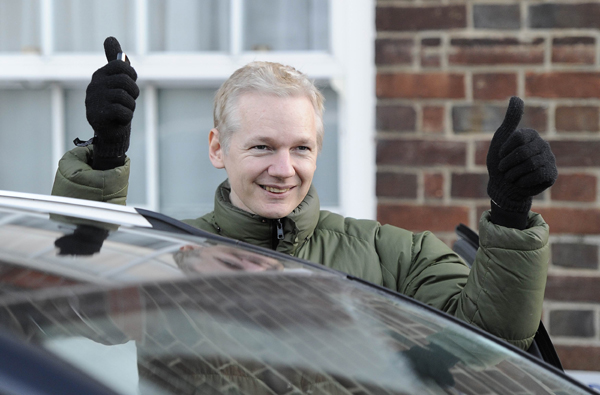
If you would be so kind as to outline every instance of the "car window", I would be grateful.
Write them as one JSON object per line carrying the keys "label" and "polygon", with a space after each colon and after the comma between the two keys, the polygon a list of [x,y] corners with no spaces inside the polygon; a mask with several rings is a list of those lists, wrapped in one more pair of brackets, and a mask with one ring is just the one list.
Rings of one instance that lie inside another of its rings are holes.
{"label": "car window", "polygon": [[496,393],[569,394],[588,393],[582,386],[543,366],[478,330],[413,301],[329,271],[316,270],[295,259],[231,243],[127,227],[105,226],[36,214],[0,212],[0,328],[21,339],[44,348],[69,361],[121,393],[224,393],[293,394],[297,393],[368,394],[491,394]]}
{"label": "car window", "polygon": [[[86,338],[105,345],[128,345],[129,352],[118,350],[111,365],[125,364],[130,373],[129,382],[139,381],[139,386],[153,393],[395,393],[403,394],[442,393],[500,393],[571,394],[584,393],[580,388],[496,342],[427,309],[402,300],[395,301],[332,274],[309,274],[283,271],[254,276],[239,275],[211,276],[106,290],[87,291],[75,296],[72,292],[50,298],[40,295],[19,302],[4,300],[0,316],[0,323],[29,341],[41,345],[74,362],[81,358],[98,359],[93,355],[82,356],[83,348],[73,348],[73,339]],[[102,363],[82,367],[101,379]],[[111,385],[111,378],[103,377],[107,385]],[[138,366],[133,374],[132,361]]]}

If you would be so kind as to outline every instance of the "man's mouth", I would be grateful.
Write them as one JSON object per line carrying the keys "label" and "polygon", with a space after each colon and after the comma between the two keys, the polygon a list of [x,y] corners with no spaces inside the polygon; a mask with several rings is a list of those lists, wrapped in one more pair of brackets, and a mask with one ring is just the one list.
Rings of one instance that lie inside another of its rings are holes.
{"label": "man's mouth", "polygon": [[279,194],[284,193],[290,190],[292,188],[280,188],[262,185],[261,186],[262,188],[269,192],[273,193],[277,193]]}

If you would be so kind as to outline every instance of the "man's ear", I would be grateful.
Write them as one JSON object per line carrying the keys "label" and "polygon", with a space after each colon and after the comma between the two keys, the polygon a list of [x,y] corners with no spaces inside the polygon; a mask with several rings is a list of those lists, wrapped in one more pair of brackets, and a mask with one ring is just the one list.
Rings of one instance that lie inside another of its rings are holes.
{"label": "man's ear", "polygon": [[222,169],[225,167],[224,162],[224,149],[220,142],[219,137],[219,131],[214,128],[209,131],[209,158],[213,166],[218,169]]}

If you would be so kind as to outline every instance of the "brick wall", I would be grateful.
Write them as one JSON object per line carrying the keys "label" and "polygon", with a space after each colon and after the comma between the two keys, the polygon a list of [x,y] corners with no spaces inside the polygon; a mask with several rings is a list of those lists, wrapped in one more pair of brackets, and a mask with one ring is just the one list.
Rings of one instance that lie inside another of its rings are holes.
{"label": "brick wall", "polygon": [[519,95],[526,104],[522,126],[534,128],[550,142],[557,159],[560,175],[554,187],[534,200],[534,210],[542,214],[551,227],[552,258],[543,317],[566,369],[600,370],[600,273],[598,264],[600,240],[600,203],[598,179],[600,172],[600,2],[479,1],[377,0],[376,15],[377,175],[378,217],[380,221],[415,230],[432,230],[450,245],[455,240],[454,228],[460,221],[476,229],[480,213],[489,207],[485,159],[492,134],[501,122],[510,96]]}

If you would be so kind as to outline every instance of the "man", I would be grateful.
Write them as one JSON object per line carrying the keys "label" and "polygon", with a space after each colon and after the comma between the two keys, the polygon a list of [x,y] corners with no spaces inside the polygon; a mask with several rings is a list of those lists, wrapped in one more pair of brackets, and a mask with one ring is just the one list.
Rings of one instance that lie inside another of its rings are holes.
{"label": "man", "polygon": [[[488,193],[492,200],[492,209],[483,215],[480,224],[480,249],[471,271],[451,249],[429,232],[416,233],[374,221],[346,218],[320,209],[318,195],[311,183],[323,134],[322,118],[323,102],[321,94],[303,74],[290,67],[272,63],[254,62],[236,71],[217,92],[214,111],[214,127],[209,133],[209,155],[213,166],[226,169],[228,179],[216,190],[214,211],[187,223],[209,232],[244,241],[322,264],[398,291],[482,328],[523,349],[531,344],[540,320],[549,254],[547,225],[540,215],[530,212],[532,197],[552,185],[557,176],[554,157],[548,144],[532,129],[516,130],[523,112],[523,101],[512,98],[504,121],[492,139],[487,160],[489,175]],[[121,50],[117,40],[110,38],[104,43],[108,64],[94,73],[86,94],[87,117],[95,132],[94,140],[67,153],[60,162],[52,194],[125,204],[130,163],[125,154],[129,145],[130,127],[138,91],[135,84],[136,74],[130,64],[116,59]]]}

